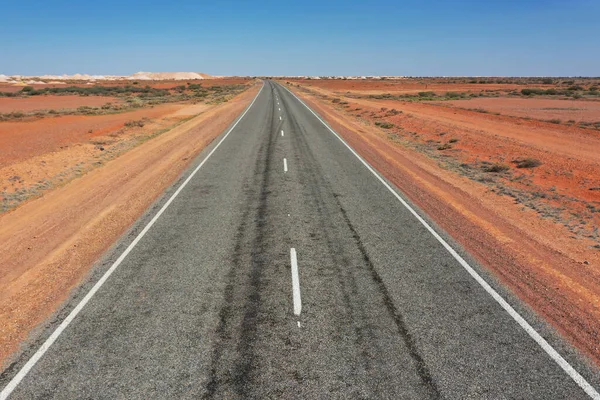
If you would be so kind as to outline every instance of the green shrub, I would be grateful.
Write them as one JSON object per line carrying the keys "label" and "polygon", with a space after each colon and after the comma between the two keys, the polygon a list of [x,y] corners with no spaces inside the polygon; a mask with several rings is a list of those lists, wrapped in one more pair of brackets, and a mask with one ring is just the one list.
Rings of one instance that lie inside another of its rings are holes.
{"label": "green shrub", "polygon": [[542,165],[542,162],[536,159],[530,158],[527,158],[523,159],[518,159],[511,161],[516,164],[516,168],[534,168],[539,166]]}
{"label": "green shrub", "polygon": [[493,164],[488,166],[484,168],[484,172],[497,173],[504,172],[509,170],[511,168],[507,165],[502,163],[495,163]]}
{"label": "green shrub", "polygon": [[521,92],[524,95],[528,95],[526,96],[533,95],[540,95],[545,94],[545,90],[541,89],[533,88],[525,88],[527,89],[522,89]]}
{"label": "green shrub", "polygon": [[376,124],[375,125],[380,127],[384,129],[390,129],[394,127],[395,125],[391,123],[386,122],[382,122],[378,121],[374,123]]}
{"label": "green shrub", "polygon": [[133,121],[135,120],[126,121],[124,125],[127,127],[142,127],[146,124],[145,123],[143,120],[141,120]]}

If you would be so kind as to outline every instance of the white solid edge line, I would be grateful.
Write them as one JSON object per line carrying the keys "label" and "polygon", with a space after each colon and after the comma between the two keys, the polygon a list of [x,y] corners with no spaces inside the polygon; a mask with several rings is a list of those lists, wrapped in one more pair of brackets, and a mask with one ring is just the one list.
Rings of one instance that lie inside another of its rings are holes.
{"label": "white solid edge line", "polygon": [[291,268],[292,281],[293,293],[293,300],[294,314],[298,316],[301,314],[302,306],[301,301],[301,297],[298,270],[297,257],[295,248],[290,248]]}
{"label": "white solid edge line", "polygon": [[6,400],[12,392],[52,345],[60,335],[76,317],[83,308],[112,274],[158,219],[183,189],[239,123],[250,109],[264,88],[264,83],[263,86],[251,103],[225,135],[198,166],[194,170],[175,192],[125,250],[73,310],[69,314],[50,336],[11,380],[6,387],[4,387],[0,393],[0,400]]}
{"label": "white solid edge line", "polygon": [[287,162],[286,158],[283,159],[284,167],[284,172],[287,172],[288,170]]}
{"label": "white solid edge line", "polygon": [[356,156],[361,162],[413,215],[443,246],[460,264],[485,290],[529,335],[590,397],[596,400],[600,400],[600,393],[582,376],[521,316],[506,300],[481,277],[427,222],[367,163],[357,152],[349,145],[318,115],[306,104],[285,86],[281,86],[285,89],[301,103]]}

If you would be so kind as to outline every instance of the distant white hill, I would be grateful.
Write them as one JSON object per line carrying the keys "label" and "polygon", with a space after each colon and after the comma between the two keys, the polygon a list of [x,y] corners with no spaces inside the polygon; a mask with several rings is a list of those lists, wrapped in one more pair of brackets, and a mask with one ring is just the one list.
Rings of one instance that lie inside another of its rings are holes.
{"label": "distant white hill", "polygon": [[156,73],[148,72],[138,72],[126,78],[132,80],[183,80],[206,79],[211,78],[211,76],[206,74],[199,73],[193,72],[154,72]]}
{"label": "distant white hill", "polygon": [[61,81],[75,80],[84,81],[121,80],[194,80],[209,79],[214,78],[207,74],[195,72],[138,72],[127,76],[105,75],[90,75],[86,74],[62,75],[49,75],[33,76],[15,75],[9,76],[0,74],[0,82],[5,83],[23,84],[24,83],[31,84],[44,83],[40,81],[52,81],[55,83]]}

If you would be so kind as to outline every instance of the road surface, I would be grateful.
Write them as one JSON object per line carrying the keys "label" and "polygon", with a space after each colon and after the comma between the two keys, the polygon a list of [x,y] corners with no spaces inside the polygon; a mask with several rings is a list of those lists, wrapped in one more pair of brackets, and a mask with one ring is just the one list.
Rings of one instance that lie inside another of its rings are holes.
{"label": "road surface", "polygon": [[[594,397],[597,375],[535,317],[482,270],[441,231],[437,238],[399,199],[395,191],[364,164],[319,118],[282,86],[268,80],[254,102],[234,126],[199,156],[194,166],[174,185],[105,258],[88,284],[83,286],[25,354],[0,377],[1,396],[17,399],[44,398],[287,398],[408,398],[482,398],[573,399]],[[470,267],[494,287],[488,289],[469,272]],[[506,299],[514,308],[511,314],[492,293]],[[443,245],[447,240],[468,262],[463,260]],[[533,335],[517,322],[520,314],[524,316]],[[534,335],[541,332],[552,345]]]}

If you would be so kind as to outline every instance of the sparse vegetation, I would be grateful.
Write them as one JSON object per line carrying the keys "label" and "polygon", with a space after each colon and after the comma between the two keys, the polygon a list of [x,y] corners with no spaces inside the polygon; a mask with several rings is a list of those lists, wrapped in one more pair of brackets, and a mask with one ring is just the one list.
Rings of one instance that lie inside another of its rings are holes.
{"label": "sparse vegetation", "polygon": [[521,168],[519,169],[526,168],[534,168],[539,166],[542,165],[542,162],[536,159],[530,158],[527,158],[523,159],[518,159],[511,161],[515,164],[516,168]]}
{"label": "sparse vegetation", "polygon": [[579,98],[583,97],[583,94],[587,94],[589,96],[595,96],[600,95],[600,92],[594,91],[586,91],[582,86],[576,85],[570,87],[566,89],[560,89],[552,88],[548,89],[532,88],[526,88],[521,90],[521,94],[529,97],[539,95],[559,96],[563,96],[575,98]]}
{"label": "sparse vegetation", "polygon": [[26,116],[25,115],[23,112],[15,111],[16,112],[4,113],[0,113],[0,121],[6,121],[16,119],[20,119]]}
{"label": "sparse vegetation", "polygon": [[390,100],[417,101],[439,101],[454,100],[464,98],[469,98],[469,95],[466,93],[448,92],[444,96],[440,96],[430,91],[425,92],[418,92],[416,95],[414,94],[392,95],[391,93],[376,94],[364,96],[356,95],[352,97],[375,99]]}
{"label": "sparse vegetation", "polygon": [[119,104],[110,102],[99,107],[81,106],[75,109],[70,108],[58,109],[48,109],[23,112],[0,113],[0,121],[41,118],[50,116],[69,115],[100,115],[125,112],[138,108],[172,102],[179,102],[204,100],[210,104],[216,104],[228,101],[232,97],[248,87],[242,84],[214,86],[205,88],[200,84],[179,85],[169,89],[158,89],[147,86],[143,87],[127,85],[123,86],[98,86],[84,87],[74,86],[47,88],[37,90],[31,86],[26,86],[18,92],[0,92],[0,97],[23,97],[49,95],[107,96],[120,98],[125,100]]}
{"label": "sparse vegetation", "polygon": [[511,167],[507,165],[502,163],[494,163],[486,166],[482,169],[486,172],[493,173],[499,173],[508,171]]}
{"label": "sparse vegetation", "polygon": [[376,124],[375,125],[380,127],[384,129],[390,129],[394,127],[395,125],[391,123],[378,121],[374,123]]}
{"label": "sparse vegetation", "polygon": [[157,89],[149,86],[141,87],[125,85],[127,86],[99,86],[84,87],[76,86],[42,88],[37,90],[32,87],[24,87],[20,92],[26,94],[33,96],[51,94],[59,95],[63,94],[80,95],[111,96],[122,95],[141,94],[157,96],[165,96],[170,94],[169,89]]}
{"label": "sparse vegetation", "polygon": [[145,124],[145,120],[143,119],[141,120],[132,120],[125,122],[124,126],[127,127],[143,127]]}

